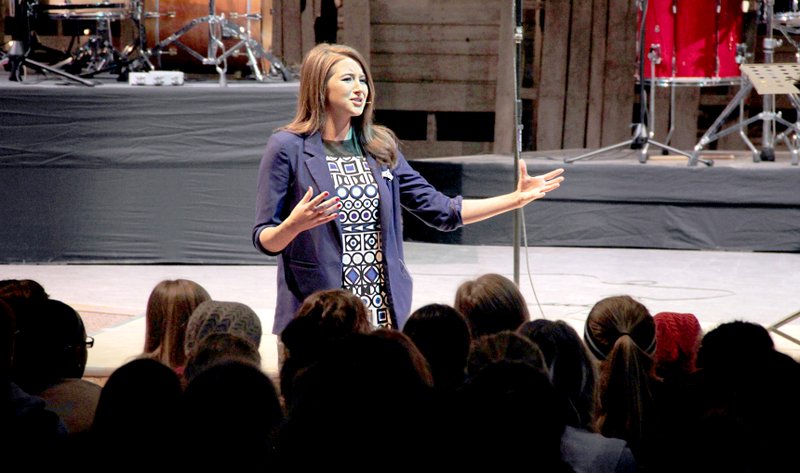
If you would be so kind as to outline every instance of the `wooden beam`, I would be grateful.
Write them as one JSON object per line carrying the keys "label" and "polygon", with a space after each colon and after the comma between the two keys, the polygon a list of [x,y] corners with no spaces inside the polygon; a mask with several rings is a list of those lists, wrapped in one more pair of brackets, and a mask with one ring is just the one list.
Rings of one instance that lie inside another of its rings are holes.
{"label": "wooden beam", "polygon": [[566,149],[575,148],[583,148],[585,144],[589,89],[589,80],[591,61],[591,56],[588,54],[591,48],[592,32],[592,1],[577,1],[572,3],[571,21],[569,37],[569,55],[566,85],[566,99],[564,115],[564,125],[562,147]]}
{"label": "wooden beam", "polygon": [[371,19],[370,6],[371,2],[368,0],[345,0],[340,13],[343,17],[344,23],[341,42],[354,48],[360,52],[369,66],[371,62]]}
{"label": "wooden beam", "polygon": [[[484,0],[374,0],[370,2],[376,23],[387,24],[407,24],[415,25],[428,24],[432,25],[449,24],[472,25],[493,25],[497,26],[500,22],[500,10],[486,5],[491,2]],[[345,8],[350,0],[344,0]],[[511,10],[510,2],[506,0],[503,4],[509,4]]]}
{"label": "wooden beam", "polygon": [[428,83],[376,82],[376,106],[385,110],[432,111],[473,112],[493,112],[495,108],[495,88],[493,82],[455,83]]}
{"label": "wooden beam", "polygon": [[514,143],[516,134],[515,95],[516,83],[515,78],[516,71],[515,66],[516,45],[514,40],[515,14],[509,3],[504,1],[495,1],[494,5],[499,11],[500,22],[499,29],[499,39],[497,49],[495,95],[495,123],[493,152],[497,154],[514,154]]}
{"label": "wooden beam", "polygon": [[601,141],[601,146],[607,146],[630,139],[632,135],[631,126],[631,116],[633,108],[635,84],[634,75],[636,71],[636,49],[635,42],[636,8],[635,3],[628,0],[609,0],[608,33],[605,68],[604,90],[603,127]]}
{"label": "wooden beam", "polygon": [[497,54],[498,29],[497,25],[483,25],[477,26],[450,24],[446,25],[415,25],[412,29],[408,25],[386,24],[373,24],[371,32],[372,36],[372,53],[405,54],[412,52],[419,54],[487,55]]}
{"label": "wooden beam", "polygon": [[569,50],[569,36],[571,0],[553,0],[545,5],[544,37],[542,62],[546,65],[541,77],[538,113],[536,145],[537,149],[549,150],[562,148],[562,138],[564,122],[564,112],[566,89],[567,65],[567,56],[565,52]]}
{"label": "wooden beam", "polygon": [[593,0],[592,42],[588,51],[590,62],[589,93],[588,97],[585,144],[587,148],[599,148],[601,143],[604,94],[605,63],[607,44],[607,35],[608,0]]}
{"label": "wooden beam", "polygon": [[371,66],[375,79],[385,82],[476,82],[495,81],[498,73],[498,58],[496,54],[490,55],[458,55],[436,54],[418,54],[414,52],[403,54],[372,53]]}
{"label": "wooden beam", "polygon": [[315,38],[314,24],[316,17],[314,5],[316,0],[307,0],[305,8],[301,13],[301,48],[303,56],[316,45]]}
{"label": "wooden beam", "polygon": [[281,2],[282,6],[282,32],[283,42],[284,62],[290,65],[294,64],[299,65],[303,57],[301,29],[301,15],[299,2],[295,1],[286,0]]}

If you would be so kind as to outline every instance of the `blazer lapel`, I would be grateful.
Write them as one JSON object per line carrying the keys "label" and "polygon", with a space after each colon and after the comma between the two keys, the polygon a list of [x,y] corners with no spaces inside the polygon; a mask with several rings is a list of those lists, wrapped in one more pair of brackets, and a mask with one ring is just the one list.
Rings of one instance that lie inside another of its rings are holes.
{"label": "blazer lapel", "polygon": [[[304,153],[305,163],[319,191],[320,192],[328,191],[330,198],[336,195],[333,180],[330,173],[326,159],[326,155],[320,133],[317,132],[306,137],[304,141]],[[337,218],[335,222],[340,235],[342,232],[340,220]]]}

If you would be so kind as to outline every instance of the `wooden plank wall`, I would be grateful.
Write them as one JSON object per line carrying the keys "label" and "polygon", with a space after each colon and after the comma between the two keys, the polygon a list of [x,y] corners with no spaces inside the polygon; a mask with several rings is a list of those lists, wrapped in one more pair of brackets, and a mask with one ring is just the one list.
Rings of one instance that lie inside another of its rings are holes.
{"label": "wooden plank wall", "polygon": [[629,138],[634,85],[636,5],[628,0],[551,0],[544,3],[542,70],[537,112],[536,149],[556,149],[606,146]]}
{"label": "wooden plank wall", "polygon": [[[485,153],[493,151],[493,142],[459,141],[443,141],[437,139],[437,127],[441,118],[436,112],[495,112],[498,74],[498,55],[501,27],[501,6],[508,5],[508,15],[512,12],[509,2],[501,0],[408,0],[401,2],[389,0],[371,0],[370,5],[370,57],[381,109],[395,111],[419,111],[427,113],[427,140],[405,140],[406,153],[415,156],[436,156]],[[502,141],[509,144],[512,135],[508,134]],[[345,29],[352,18],[345,16]],[[513,80],[513,76],[503,76],[505,80]]]}

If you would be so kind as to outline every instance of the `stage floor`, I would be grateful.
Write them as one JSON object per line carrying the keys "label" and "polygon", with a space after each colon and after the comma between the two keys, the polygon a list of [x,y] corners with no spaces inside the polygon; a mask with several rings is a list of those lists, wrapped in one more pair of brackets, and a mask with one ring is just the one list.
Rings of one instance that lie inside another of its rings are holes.
{"label": "stage floor", "polygon": [[[521,289],[528,303],[532,318],[563,319],[581,332],[590,307],[603,297],[625,293],[635,297],[648,307],[652,314],[662,311],[695,313],[706,331],[725,321],[744,320],[769,326],[800,310],[800,300],[796,288],[800,275],[800,254],[634,249],[537,247],[529,249],[530,279],[526,270],[525,250],[521,250]],[[29,278],[40,282],[52,297],[65,301],[80,311],[96,341],[89,354],[87,376],[102,377],[141,352],[144,341],[144,315],[147,299],[152,288],[163,279],[186,278],[201,283],[215,299],[242,302],[252,307],[260,317],[265,332],[261,345],[263,368],[273,376],[277,371],[276,339],[270,334],[275,303],[275,267],[260,265],[224,266],[180,265],[26,265],[0,265],[0,278]],[[435,302],[452,304],[457,287],[465,280],[494,271],[513,279],[513,248],[506,246],[484,246],[407,243],[407,264],[415,282],[413,309]],[[800,347],[773,333],[777,347],[796,358],[800,357]],[[786,333],[800,338],[799,320],[784,327]],[[541,306],[540,310],[533,292],[534,287]]]}

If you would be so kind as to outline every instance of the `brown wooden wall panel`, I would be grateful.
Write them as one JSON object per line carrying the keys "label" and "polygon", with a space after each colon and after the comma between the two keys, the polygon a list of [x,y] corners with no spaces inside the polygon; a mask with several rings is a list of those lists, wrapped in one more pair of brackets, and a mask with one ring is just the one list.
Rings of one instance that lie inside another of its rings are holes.
{"label": "brown wooden wall panel", "polygon": [[465,156],[483,154],[488,154],[493,152],[492,143],[482,142],[438,141],[401,141],[401,150],[407,158],[413,158],[436,157]]}
{"label": "brown wooden wall panel", "polygon": [[369,0],[345,0],[341,9],[340,8],[339,16],[344,18],[343,26],[338,41],[348,45],[358,50],[364,57],[368,65],[371,64],[371,31],[372,5],[374,3]]}
{"label": "brown wooden wall panel", "polygon": [[421,54],[469,55],[473,54],[482,55],[497,54],[498,29],[496,25],[449,25],[445,28],[440,25],[415,25],[412,29],[408,25],[386,24],[372,24],[372,53],[406,54],[410,51]]}
{"label": "brown wooden wall panel", "polygon": [[584,148],[586,140],[586,122],[588,107],[589,83],[589,77],[591,62],[590,56],[592,35],[592,4],[591,0],[572,2],[571,21],[569,39],[569,49],[566,87],[567,85],[566,96],[562,148]]}
{"label": "brown wooden wall panel", "polygon": [[592,0],[592,14],[593,20],[591,33],[592,37],[591,47],[587,52],[590,62],[589,92],[588,97],[586,125],[586,146],[590,148],[598,148],[601,143],[603,124],[604,85],[607,30],[608,0]]}
{"label": "brown wooden wall panel", "polygon": [[393,54],[373,53],[371,68],[375,77],[384,82],[495,82],[497,75],[497,55],[454,55],[409,53],[403,54]]}
{"label": "brown wooden wall panel", "polygon": [[[493,1],[487,0],[374,0],[370,2],[372,13],[373,23],[417,25],[422,24],[492,25],[499,25],[500,12]],[[511,8],[510,2],[504,0],[503,4],[507,4],[509,9]],[[348,0],[344,0],[346,5]]]}
{"label": "brown wooden wall panel", "polygon": [[495,89],[491,83],[415,83],[393,82],[376,82],[378,102],[381,109],[390,110],[415,110],[438,111],[467,112],[490,112],[495,110]]}
{"label": "brown wooden wall panel", "polygon": [[541,79],[539,90],[537,130],[536,140],[538,149],[560,149],[562,145],[562,139],[564,120],[569,41],[571,0],[552,0],[545,4],[544,36]]}
{"label": "brown wooden wall panel", "polygon": [[603,100],[604,104],[602,119],[603,123],[601,146],[608,146],[631,138],[632,132],[630,127],[633,102],[634,76],[636,69],[636,60],[635,31],[637,9],[635,3],[628,0],[609,0],[608,17],[608,34],[606,54]]}
{"label": "brown wooden wall panel", "polygon": [[[500,40],[498,44],[495,66],[497,73],[495,86],[496,92],[493,153],[502,154],[513,154],[515,150],[515,144],[517,133],[516,99],[515,62],[517,50],[514,41]],[[512,38],[515,27],[515,13],[511,10],[500,7],[500,38]]]}

